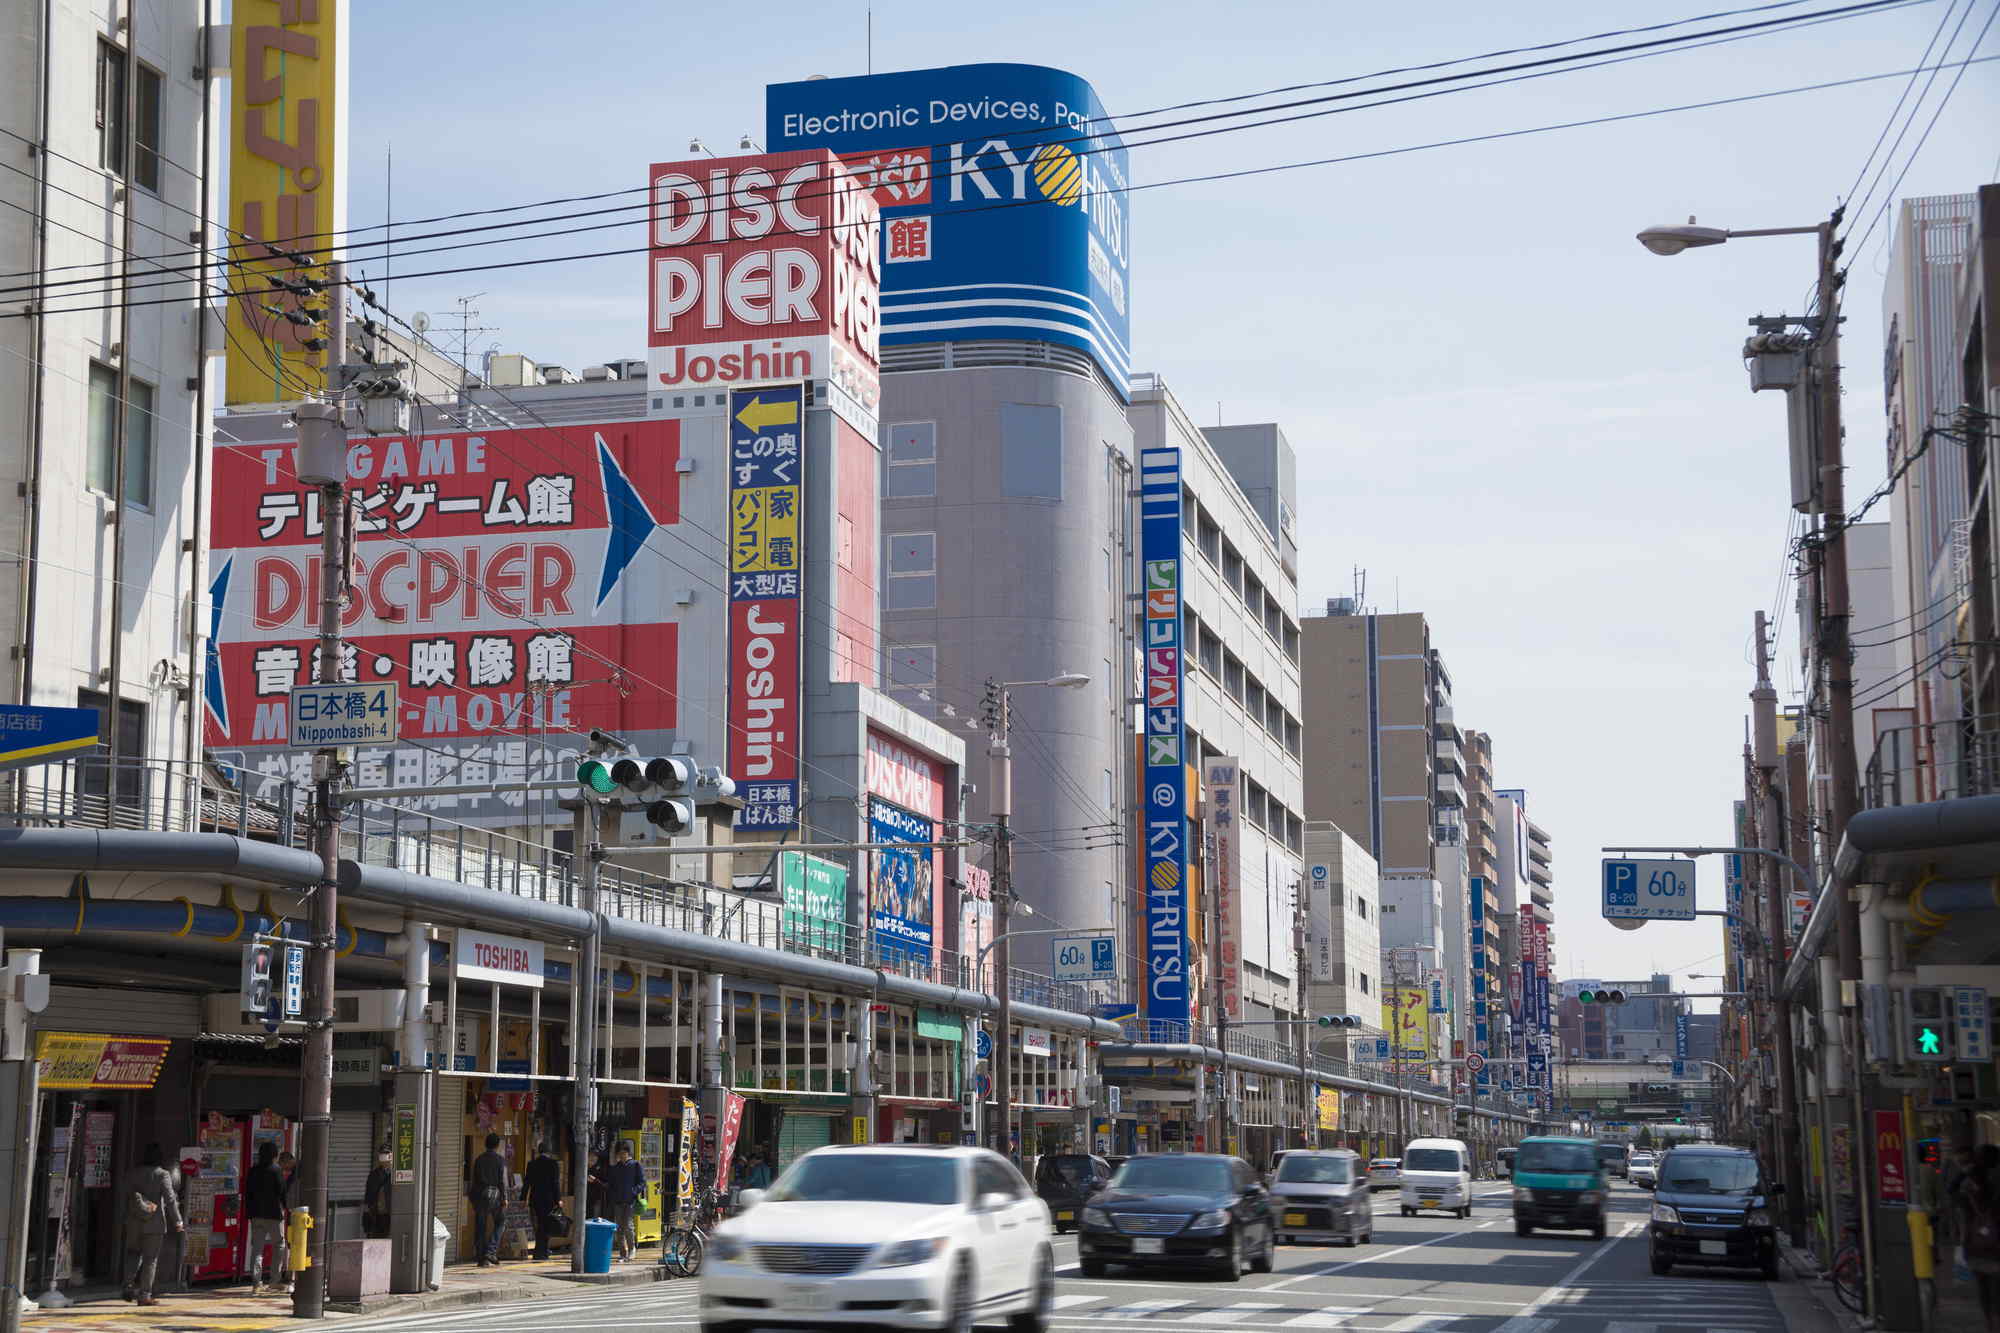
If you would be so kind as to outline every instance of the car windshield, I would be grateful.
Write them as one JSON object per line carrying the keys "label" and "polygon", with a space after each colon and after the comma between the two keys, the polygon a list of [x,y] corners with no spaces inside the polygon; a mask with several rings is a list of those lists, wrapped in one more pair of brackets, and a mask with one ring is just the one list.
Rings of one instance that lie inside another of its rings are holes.
{"label": "car windshield", "polygon": [[944,1206],[959,1203],[958,1168],[956,1158],[922,1156],[911,1153],[862,1153],[840,1152],[806,1155],[785,1172],[767,1196],[771,1202],[878,1202]]}
{"label": "car windshield", "polygon": [[1220,1194],[1230,1191],[1231,1175],[1226,1162],[1211,1159],[1162,1156],[1136,1159],[1126,1162],[1119,1170],[1111,1183],[1113,1188],[1134,1191]]}
{"label": "car windshield", "polygon": [[1634,1153],[1631,1159],[1631,1165],[1651,1165],[1655,1160],[1654,1154],[1647,1152]]}
{"label": "car windshield", "polygon": [[1440,1148],[1409,1149],[1402,1160],[1403,1169],[1411,1171],[1455,1172],[1462,1168],[1461,1156],[1456,1150]]}
{"label": "car windshield", "polygon": [[1062,1182],[1072,1184],[1088,1183],[1092,1175],[1092,1161],[1089,1157],[1076,1155],[1057,1155],[1043,1158],[1038,1168],[1038,1175],[1044,1183]]}
{"label": "car windshield", "polygon": [[1760,1177],[1757,1160],[1749,1155],[1681,1153],[1668,1155],[1661,1172],[1660,1185],[1669,1191],[1691,1193],[1741,1194],[1755,1189]]}
{"label": "car windshield", "polygon": [[1515,1161],[1515,1169],[1521,1172],[1562,1173],[1586,1173],[1595,1170],[1597,1163],[1592,1149],[1586,1145],[1561,1143],[1529,1143],[1521,1146]]}
{"label": "car windshield", "polygon": [[1289,1155],[1281,1162],[1276,1178],[1278,1182],[1325,1184],[1349,1183],[1350,1179],[1348,1161],[1344,1158]]}
{"label": "car windshield", "polygon": [[1616,1146],[1602,1145],[1597,1150],[1597,1154],[1600,1161],[1607,1162],[1622,1160],[1625,1155],[1624,1150]]}

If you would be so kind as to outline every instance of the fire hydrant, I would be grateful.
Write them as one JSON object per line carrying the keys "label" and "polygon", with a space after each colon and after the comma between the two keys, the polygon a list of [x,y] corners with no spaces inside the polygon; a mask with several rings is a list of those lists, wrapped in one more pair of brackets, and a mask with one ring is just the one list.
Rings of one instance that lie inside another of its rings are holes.
{"label": "fire hydrant", "polygon": [[312,1264],[308,1237],[315,1224],[308,1207],[300,1206],[292,1209],[287,1222],[288,1267],[295,1273],[310,1268]]}

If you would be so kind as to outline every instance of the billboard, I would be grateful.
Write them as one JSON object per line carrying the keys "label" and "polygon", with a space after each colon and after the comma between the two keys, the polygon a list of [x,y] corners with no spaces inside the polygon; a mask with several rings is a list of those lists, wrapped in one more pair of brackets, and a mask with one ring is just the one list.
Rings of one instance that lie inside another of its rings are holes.
{"label": "billboard", "polygon": [[810,951],[825,956],[845,957],[848,886],[848,870],[844,865],[805,853],[783,852],[779,854],[779,882],[782,906],[781,927],[785,949]]}
{"label": "billboard", "polygon": [[1404,1058],[1428,1058],[1430,1051],[1430,1039],[1427,990],[1419,987],[1398,987],[1385,992],[1382,1004],[1383,1026],[1390,1033],[1394,1051]]}
{"label": "billboard", "polygon": [[1330,863],[1317,862],[1307,865],[1306,882],[1306,908],[1310,981],[1332,983],[1336,977],[1334,945],[1335,907]]}
{"label": "billboard", "polygon": [[734,390],[729,394],[727,503],[729,591],[727,671],[729,685],[728,772],[745,804],[736,812],[735,828],[784,831],[798,827],[800,768],[804,743],[803,654],[804,486],[803,385]]}
{"label": "billboard", "polygon": [[814,150],[655,164],[650,169],[648,327],[649,382],[667,388],[824,379],[867,414],[870,435],[879,398],[878,310],[879,214],[873,194],[826,152]]}
{"label": "billboard", "polygon": [[[356,784],[407,787],[562,776],[583,732],[599,726],[639,742],[676,728],[680,627],[638,563],[658,529],[679,522],[680,423],[657,421],[356,438],[346,466],[356,528],[340,679],[398,685],[401,743],[355,749]],[[310,752],[289,745],[287,705],[292,686],[315,680],[322,524],[319,492],[295,481],[291,440],[263,443],[215,444],[209,668],[205,685],[208,747],[221,760],[270,777],[310,780]],[[479,821],[519,823],[526,794],[504,790],[495,797],[430,797],[425,808]]]}
{"label": "billboard", "polygon": [[1241,1018],[1241,982],[1242,892],[1240,869],[1241,764],[1236,758],[1211,758],[1203,763],[1203,784],[1209,803],[1207,818],[1213,832],[1215,853],[1210,881],[1216,925],[1222,1005],[1225,1015],[1231,1020]]}
{"label": "billboard", "polygon": [[[882,960],[929,964],[933,955],[935,894],[933,880],[934,849],[923,847],[908,850],[878,850],[870,853],[869,924]],[[868,801],[870,841],[882,843],[928,843],[934,840],[934,821],[875,796]]]}
{"label": "billboard", "polygon": [[1182,524],[1179,450],[1147,448],[1140,453],[1141,556],[1143,565],[1145,678],[1143,891],[1145,896],[1146,985],[1143,1007],[1147,1019],[1186,1023],[1190,1016],[1188,973],[1186,773],[1184,766],[1182,619],[1180,596]]}
{"label": "billboard", "polygon": [[274,288],[272,278],[289,283],[323,278],[331,235],[345,229],[347,0],[239,0],[232,6],[229,141],[229,199],[226,227],[238,235],[227,256],[233,297],[226,307],[225,404],[292,402],[318,393],[325,385],[325,352],[305,345],[323,330],[291,323],[286,314],[326,308],[336,295]]}
{"label": "billboard", "polygon": [[1020,64],[977,64],[773,85],[766,90],[766,140],[772,151],[829,148],[874,188],[882,213],[882,344],[890,345],[990,339],[1026,339],[1074,346],[1092,357],[1122,396],[1130,380],[1128,280],[1129,218],[1126,150],[1088,82],[1060,70]]}

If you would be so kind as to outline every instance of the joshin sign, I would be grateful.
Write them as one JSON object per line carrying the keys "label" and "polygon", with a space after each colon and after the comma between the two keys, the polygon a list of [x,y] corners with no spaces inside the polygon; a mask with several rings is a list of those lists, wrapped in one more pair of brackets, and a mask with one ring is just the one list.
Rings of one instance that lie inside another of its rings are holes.
{"label": "joshin sign", "polygon": [[737,828],[789,829],[797,826],[804,711],[801,691],[803,539],[803,387],[796,385],[731,392],[728,423],[729,625],[729,768],[745,803],[735,816]]}

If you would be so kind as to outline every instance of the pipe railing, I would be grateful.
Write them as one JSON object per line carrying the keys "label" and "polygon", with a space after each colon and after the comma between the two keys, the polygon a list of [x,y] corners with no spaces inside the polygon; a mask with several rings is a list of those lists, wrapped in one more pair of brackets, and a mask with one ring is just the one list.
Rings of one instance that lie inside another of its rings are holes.
{"label": "pipe railing", "polygon": [[2000,793],[2000,714],[1978,714],[1959,718],[1883,729],[1863,775],[1864,796],[1869,809]]}

